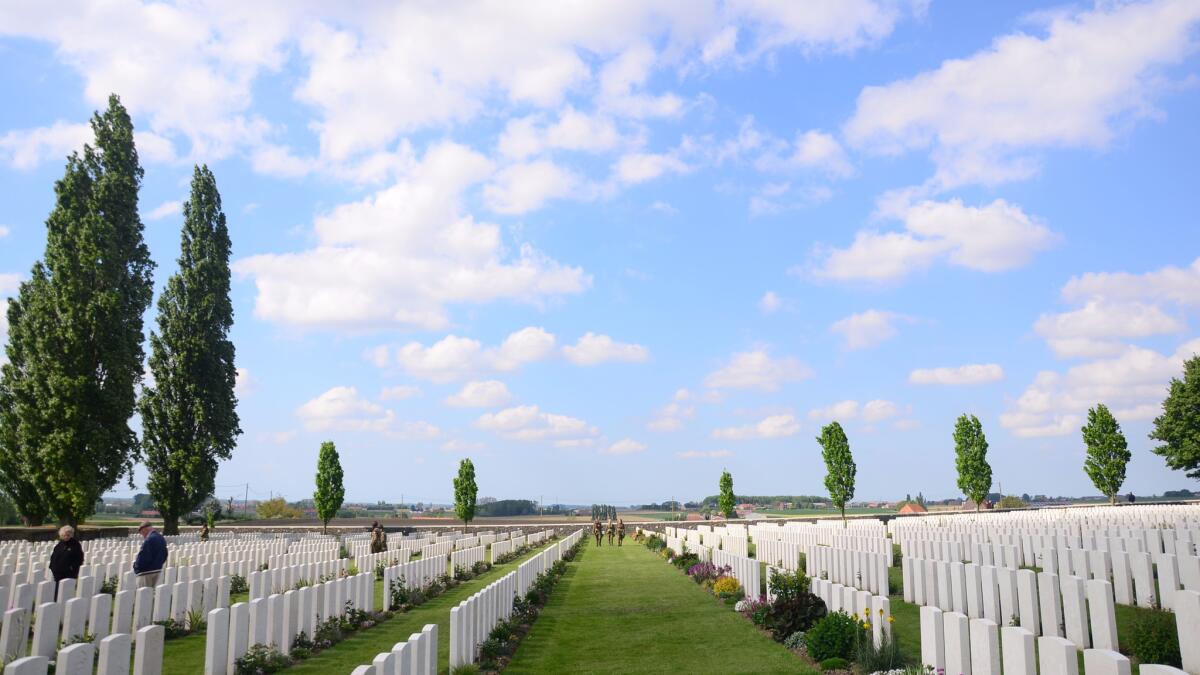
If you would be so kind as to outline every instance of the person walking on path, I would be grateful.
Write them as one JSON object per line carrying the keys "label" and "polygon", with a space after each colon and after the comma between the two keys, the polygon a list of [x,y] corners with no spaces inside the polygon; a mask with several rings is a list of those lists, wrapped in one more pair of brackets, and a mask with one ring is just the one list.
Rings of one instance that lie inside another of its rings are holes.
{"label": "person walking on path", "polygon": [[618,539],[618,547],[621,547],[623,543],[623,539],[625,538],[625,526],[622,519],[618,519],[617,531]]}
{"label": "person walking on path", "polygon": [[59,539],[52,552],[49,562],[49,567],[55,583],[55,593],[58,593],[58,583],[63,579],[77,579],[85,558],[81,543],[76,539],[74,528],[66,524],[58,530]]}
{"label": "person walking on path", "polygon": [[602,541],[603,531],[602,526],[600,520],[594,520],[593,529],[593,533],[595,540],[597,546],[602,546]]}
{"label": "person walking on path", "polygon": [[155,588],[162,569],[166,564],[168,557],[167,544],[164,537],[152,527],[151,523],[144,521],[139,525],[138,532],[143,538],[143,544],[133,564],[133,570],[138,577],[138,588]]}
{"label": "person walking on path", "polygon": [[607,531],[608,545],[612,547],[615,530],[615,524],[610,520],[607,525]]}

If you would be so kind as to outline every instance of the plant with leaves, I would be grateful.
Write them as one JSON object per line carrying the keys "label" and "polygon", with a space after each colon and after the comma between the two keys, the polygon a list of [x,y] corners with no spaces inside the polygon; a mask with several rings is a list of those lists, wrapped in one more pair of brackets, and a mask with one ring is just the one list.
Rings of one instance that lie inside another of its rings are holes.
{"label": "plant with leaves", "polygon": [[1185,470],[1187,477],[1200,479],[1200,356],[1194,356],[1185,362],[1183,379],[1172,378],[1167,396],[1162,405],[1163,413],[1155,419],[1150,438],[1164,443],[1152,449],[1154,453],[1164,457],[1169,468],[1176,470]]}
{"label": "plant with leaves", "polygon": [[475,517],[476,507],[477,489],[474,466],[470,459],[463,459],[460,463],[458,474],[453,481],[455,500],[455,512],[459,519],[463,520],[465,526]]}
{"label": "plant with leaves", "polygon": [[976,416],[963,414],[957,419],[953,436],[955,442],[956,466],[958,477],[957,485],[969,499],[973,500],[978,511],[990,490],[992,483],[992,471],[986,457],[988,445],[981,423]]}
{"label": "plant with leaves", "polygon": [[1118,422],[1104,404],[1098,404],[1095,408],[1089,409],[1087,423],[1081,430],[1087,453],[1084,467],[1085,471],[1099,491],[1109,498],[1110,504],[1115,504],[1117,495],[1126,477],[1126,467],[1131,457],[1125,437]]}
{"label": "plant with leaves", "polygon": [[17,298],[9,299],[6,316],[11,327],[7,347],[8,363],[0,364],[0,490],[11,498],[15,508],[28,525],[41,526],[50,511],[34,484],[34,469],[30,464],[36,460],[35,454],[29,451],[33,446],[26,445],[38,431],[38,427],[28,428],[19,433],[22,413],[31,418],[29,413],[36,409],[36,388],[30,385],[26,364],[26,346],[34,344],[35,336],[32,325],[22,320],[22,310],[43,292],[46,277],[42,276],[21,284]]}
{"label": "plant with leaves", "polygon": [[96,143],[69,157],[63,178],[55,184],[56,204],[47,221],[47,241],[43,259],[35,264],[19,295],[20,307],[10,341],[18,341],[21,373],[8,381],[2,403],[15,407],[5,415],[16,420],[15,443],[21,456],[4,468],[18,467],[20,481],[34,487],[47,511],[63,523],[75,525],[92,513],[101,495],[131,473],[140,447],[129,423],[136,407],[136,390],[143,376],[143,316],[152,298],[152,261],[143,239],[143,228],[138,211],[138,193],[142,179],[130,116],[115,95],[109,98],[107,110],[90,120]]}
{"label": "plant with leaves", "polygon": [[840,511],[844,527],[846,526],[845,505],[854,495],[855,488],[856,466],[844,430],[838,422],[834,421],[822,428],[821,434],[817,439],[822,449],[822,455],[827,471],[825,486],[830,496],[831,501]]}
{"label": "plant with leaves", "polygon": [[149,473],[148,487],[164,520],[164,535],[178,534],[178,520],[196,508],[213,492],[219,460],[229,459],[241,431],[236,408],[234,346],[227,336],[233,324],[229,263],[231,243],[215,178],[205,165],[194,168],[190,198],[183,206],[184,224],[177,272],[170,278],[158,302],[158,332],[150,335],[151,354],[149,364],[154,386],[145,389],[139,407],[143,422],[143,454]]}
{"label": "plant with leaves", "polygon": [[326,441],[321,444],[319,453],[314,500],[316,511],[323,524],[323,532],[326,532],[329,521],[335,517],[343,504],[345,493],[343,481],[344,477],[343,471],[335,445],[332,441]]}
{"label": "plant with leaves", "polygon": [[719,492],[718,503],[720,511],[726,518],[732,518],[734,514],[736,499],[733,490],[733,482],[731,474],[727,470],[723,470],[719,480]]}

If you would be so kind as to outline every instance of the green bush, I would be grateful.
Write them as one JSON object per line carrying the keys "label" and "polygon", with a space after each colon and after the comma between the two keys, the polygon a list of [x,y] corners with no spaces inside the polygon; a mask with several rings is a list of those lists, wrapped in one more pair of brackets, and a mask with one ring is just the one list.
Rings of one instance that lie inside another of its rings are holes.
{"label": "green bush", "polygon": [[824,601],[812,593],[805,592],[788,599],[778,599],[767,608],[764,619],[763,626],[771,631],[775,640],[781,642],[798,632],[808,631],[828,613]]}
{"label": "green bush", "polygon": [[454,667],[450,672],[450,675],[479,675],[481,671],[478,665],[474,664],[465,664]]}
{"label": "green bush", "polygon": [[244,576],[238,575],[232,575],[230,582],[230,593],[234,595],[244,593],[248,593],[249,589],[247,580]]}
{"label": "green bush", "polygon": [[807,653],[818,662],[837,657],[846,659],[853,656],[856,643],[856,636],[860,630],[857,619],[842,612],[834,612],[815,622],[806,633]]}
{"label": "green bush", "polygon": [[778,600],[788,601],[809,593],[810,589],[810,580],[802,571],[789,572],[777,570],[772,570],[768,583],[770,589]]}
{"label": "green bush", "polygon": [[861,630],[858,635],[854,658],[855,662],[866,672],[888,671],[903,667],[904,660],[894,636],[889,637],[887,632],[883,633],[881,641],[878,647],[874,644],[872,630]]}
{"label": "green bush", "polygon": [[291,666],[291,661],[288,656],[282,654],[275,647],[257,644],[249,648],[246,653],[235,662],[235,675],[257,675],[267,673],[274,673]]}
{"label": "green bush", "polygon": [[784,646],[789,649],[806,652],[807,648],[805,634],[803,631],[797,631],[784,640]]}
{"label": "green bush", "polygon": [[847,659],[839,657],[834,657],[820,661],[820,665],[823,670],[844,670],[848,669],[850,664]]}
{"label": "green bush", "polygon": [[1181,659],[1175,614],[1159,610],[1140,611],[1134,624],[1129,643],[1130,652],[1142,663],[1168,665],[1181,667]]}

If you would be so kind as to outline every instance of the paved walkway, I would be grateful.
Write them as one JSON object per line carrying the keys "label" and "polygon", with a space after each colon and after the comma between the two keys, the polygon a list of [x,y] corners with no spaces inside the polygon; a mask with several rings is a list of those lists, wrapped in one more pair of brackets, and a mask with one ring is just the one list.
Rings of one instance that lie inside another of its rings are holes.
{"label": "paved walkway", "polygon": [[757,673],[814,673],[811,668],[660,558],[641,545],[628,541],[624,548],[587,545],[553,593],[547,606],[518,650],[505,675],[541,675],[547,673]]}

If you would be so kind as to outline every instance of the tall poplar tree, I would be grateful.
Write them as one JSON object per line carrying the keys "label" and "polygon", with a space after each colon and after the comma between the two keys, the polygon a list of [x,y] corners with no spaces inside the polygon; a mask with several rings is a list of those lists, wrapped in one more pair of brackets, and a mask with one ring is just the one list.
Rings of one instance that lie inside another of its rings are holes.
{"label": "tall poplar tree", "polygon": [[1118,422],[1104,404],[1100,404],[1089,410],[1087,423],[1081,430],[1087,450],[1084,468],[1096,488],[1109,498],[1110,504],[1115,504],[1117,495],[1126,477],[1126,467],[1131,457],[1125,437]]}
{"label": "tall poplar tree", "polygon": [[319,453],[314,500],[316,511],[323,524],[323,533],[327,531],[328,522],[334,518],[344,503],[344,474],[335,445],[331,440],[322,443]]}
{"label": "tall poplar tree", "polygon": [[19,429],[23,413],[26,417],[37,408],[32,383],[28,380],[26,348],[33,343],[30,323],[23,320],[23,309],[44,293],[45,276],[40,264],[34,268],[34,277],[20,286],[18,297],[8,300],[7,317],[10,326],[9,341],[6,347],[8,362],[0,366],[0,488],[11,500],[26,523],[35,526],[42,525],[48,513],[48,508],[38,492],[31,463],[37,458],[28,450],[38,445],[23,443],[38,430],[33,428]]}
{"label": "tall poplar tree", "polygon": [[477,488],[473,464],[470,459],[463,459],[460,463],[459,471],[453,482],[455,498],[455,513],[467,525],[474,519],[476,511],[477,495]]}
{"label": "tall poplar tree", "polygon": [[92,513],[99,498],[123,477],[131,476],[139,444],[128,423],[136,404],[136,389],[143,375],[143,316],[152,298],[152,262],[143,239],[143,228],[138,211],[138,193],[142,179],[130,116],[115,95],[110,97],[107,110],[90,120],[96,143],[69,157],[63,178],[55,183],[56,205],[47,220],[47,242],[43,260],[36,264],[25,285],[13,338],[21,341],[20,376],[9,380],[14,392],[4,401],[12,403],[17,420],[15,440],[24,458],[20,462],[22,481],[34,487],[47,511],[62,523],[75,525]]}
{"label": "tall poplar tree", "polygon": [[170,278],[158,302],[158,332],[150,335],[151,356],[148,363],[155,383],[145,390],[139,406],[143,422],[143,452],[149,475],[148,490],[164,520],[164,534],[178,534],[178,521],[200,505],[213,491],[219,460],[230,458],[240,430],[234,390],[236,384],[235,347],[227,337],[233,323],[229,264],[231,243],[215,178],[205,165],[194,169],[190,197],[183,207],[184,218],[177,272]]}
{"label": "tall poplar tree", "polygon": [[838,422],[834,421],[822,428],[821,436],[816,439],[822,448],[822,454],[827,470],[825,485],[833,504],[839,508],[844,527],[846,527],[845,506],[848,501],[853,498],[855,490],[856,466],[844,430]]}
{"label": "tall poplar tree", "polygon": [[976,416],[963,414],[957,419],[953,436],[955,442],[956,464],[958,475],[957,485],[964,494],[975,502],[977,512],[981,509],[981,505],[990,490],[992,483],[992,470],[986,458],[988,444],[980,421]]}
{"label": "tall poplar tree", "polygon": [[723,470],[719,480],[719,494],[718,501],[720,510],[723,516],[730,518],[734,515],[736,498],[733,489],[733,482],[731,474],[727,470]]}
{"label": "tall poplar tree", "polygon": [[1149,437],[1163,444],[1151,449],[1154,453],[1164,458],[1169,468],[1176,470],[1184,470],[1186,476],[1200,480],[1200,356],[1193,356],[1184,363],[1183,379],[1172,378],[1169,388],[1169,392],[1162,405],[1162,414],[1154,420],[1154,427]]}

